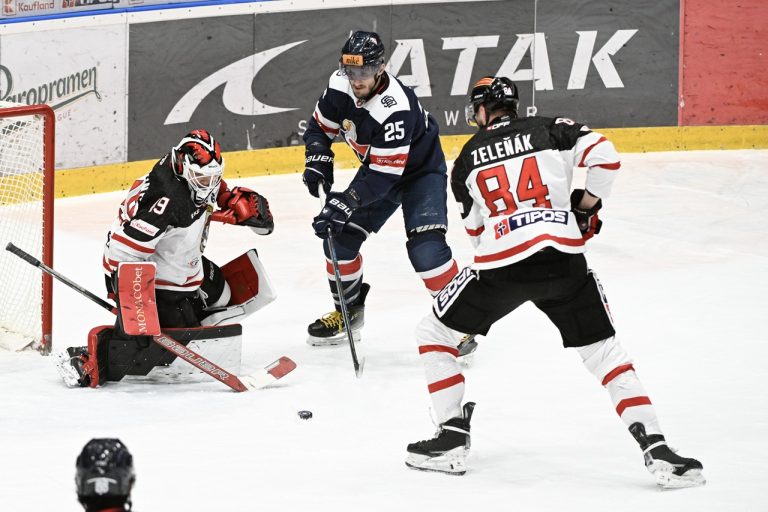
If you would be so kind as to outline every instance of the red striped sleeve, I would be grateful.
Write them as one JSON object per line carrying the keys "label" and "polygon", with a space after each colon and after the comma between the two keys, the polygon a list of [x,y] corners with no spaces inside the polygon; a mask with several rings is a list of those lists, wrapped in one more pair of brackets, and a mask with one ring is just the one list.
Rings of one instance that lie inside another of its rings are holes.
{"label": "red striped sleeve", "polygon": [[588,155],[592,150],[595,147],[599,144],[608,140],[604,137],[601,137],[598,141],[587,148],[584,152],[582,156],[582,158],[578,166],[581,167],[585,166],[585,161]]}
{"label": "red striped sleeve", "polygon": [[598,164],[591,167],[597,167],[602,168],[608,170],[618,170],[621,166],[620,162],[614,162],[616,163],[612,163]]}
{"label": "red striped sleeve", "polygon": [[475,229],[465,228],[466,232],[471,236],[478,236],[483,233],[485,228],[484,226],[480,226],[479,228]]}
{"label": "red striped sleeve", "polygon": [[339,128],[333,128],[325,124],[321,121],[319,116],[316,111],[313,116],[318,125],[326,134],[336,136],[339,132]]}

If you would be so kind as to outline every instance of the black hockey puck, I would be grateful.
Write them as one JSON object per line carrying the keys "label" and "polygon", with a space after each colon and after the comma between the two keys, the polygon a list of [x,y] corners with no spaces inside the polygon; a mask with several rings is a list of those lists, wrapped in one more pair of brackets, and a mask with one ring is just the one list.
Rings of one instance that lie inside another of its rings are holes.
{"label": "black hockey puck", "polygon": [[297,412],[300,419],[306,420],[310,419],[313,417],[313,413],[310,411],[306,410],[302,410]]}

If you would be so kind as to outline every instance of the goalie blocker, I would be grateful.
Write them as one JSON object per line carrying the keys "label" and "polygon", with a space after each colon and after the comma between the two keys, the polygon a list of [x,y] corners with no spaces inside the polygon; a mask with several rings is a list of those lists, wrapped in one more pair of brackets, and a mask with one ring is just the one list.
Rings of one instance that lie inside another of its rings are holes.
{"label": "goalie blocker", "polygon": [[[205,379],[205,375],[194,367],[177,360],[177,356],[152,342],[152,336],[160,333],[163,318],[175,318],[179,315],[162,311],[169,306],[166,301],[156,299],[154,283],[155,277],[155,263],[135,262],[119,264],[116,282],[119,310],[116,326],[97,326],[89,332],[87,347],[72,347],[57,355],[57,366],[66,384],[71,387],[97,387],[109,381],[119,381],[128,376],[163,382],[193,382]],[[206,281],[195,299],[180,301],[178,307],[188,326],[162,329],[169,336],[198,353],[238,373],[241,360],[242,329],[238,322],[273,301],[277,297],[256,251],[252,249],[220,268],[206,260]],[[217,296],[211,296],[211,290],[218,290]],[[196,318],[189,318],[193,312]]]}

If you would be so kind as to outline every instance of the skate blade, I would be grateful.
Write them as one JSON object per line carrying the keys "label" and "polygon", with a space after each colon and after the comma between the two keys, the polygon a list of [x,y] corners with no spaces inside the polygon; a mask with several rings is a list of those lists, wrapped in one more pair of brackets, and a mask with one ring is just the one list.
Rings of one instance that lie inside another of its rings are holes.
{"label": "skate blade", "polygon": [[71,358],[66,350],[63,350],[54,354],[54,359],[57,370],[63,380],[65,385],[69,388],[81,387],[79,381],[80,376],[71,364]]}
{"label": "skate blade", "polygon": [[442,473],[452,475],[460,476],[466,473],[466,448],[457,448],[441,455],[432,457],[427,455],[409,453],[405,463],[407,467],[416,470]]}
{"label": "skate blade", "polygon": [[[348,335],[344,332],[335,336],[324,338],[316,337],[309,335],[306,341],[308,345],[317,347],[336,346],[344,344],[348,344]],[[360,331],[352,331],[353,342],[358,343],[362,341],[362,339]]]}
{"label": "skate blade", "polygon": [[472,353],[464,356],[460,356],[457,358],[457,362],[465,368],[471,368],[474,363],[474,354]]}
{"label": "skate blade", "polygon": [[680,476],[668,471],[657,471],[655,474],[657,484],[663,489],[674,489],[694,487],[700,486],[705,484],[706,480],[699,469],[692,469]]}

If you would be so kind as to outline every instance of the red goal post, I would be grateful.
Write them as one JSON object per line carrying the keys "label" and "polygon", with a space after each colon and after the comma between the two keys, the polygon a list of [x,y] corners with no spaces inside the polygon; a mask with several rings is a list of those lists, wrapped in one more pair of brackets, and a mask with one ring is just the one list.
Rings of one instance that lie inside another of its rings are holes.
{"label": "red goal post", "polygon": [[0,348],[15,350],[32,347],[44,354],[50,353],[52,329],[52,277],[5,251],[7,244],[12,243],[39,259],[48,266],[53,267],[54,173],[55,114],[49,105],[16,105],[0,101]]}

